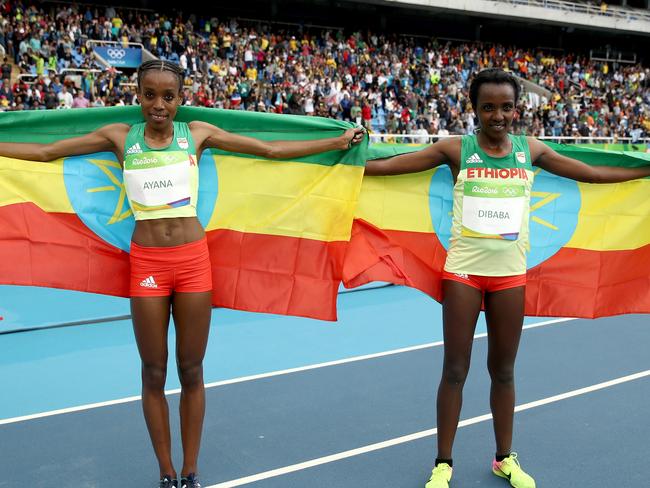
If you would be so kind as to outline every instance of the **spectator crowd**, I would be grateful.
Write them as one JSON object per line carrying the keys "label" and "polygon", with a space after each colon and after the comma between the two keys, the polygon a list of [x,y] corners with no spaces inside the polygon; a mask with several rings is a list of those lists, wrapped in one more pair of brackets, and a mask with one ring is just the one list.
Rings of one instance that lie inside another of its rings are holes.
{"label": "spectator crowd", "polygon": [[637,140],[650,136],[650,69],[639,64],[622,64],[593,61],[579,54],[557,54],[497,44],[440,42],[432,38],[419,38],[366,32],[346,33],[341,30],[293,29],[260,23],[240,24],[236,21],[159,14],[146,11],[72,5],[51,7],[4,0],[0,2],[0,50],[4,47],[5,57],[1,67],[0,110],[28,110],[122,105],[135,103],[135,71],[107,69],[99,64],[86,41],[95,40],[140,43],[155,56],[177,63],[185,70],[184,105],[323,116],[358,122],[375,132],[443,135],[473,133],[477,123],[467,93],[473,74],[486,67],[501,67],[543,88],[550,97],[525,92],[520,101],[514,131],[537,136],[630,137]]}

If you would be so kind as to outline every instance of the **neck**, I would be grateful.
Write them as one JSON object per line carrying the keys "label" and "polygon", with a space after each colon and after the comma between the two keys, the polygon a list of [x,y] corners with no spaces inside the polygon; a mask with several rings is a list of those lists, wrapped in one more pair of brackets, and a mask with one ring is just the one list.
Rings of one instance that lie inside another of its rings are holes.
{"label": "neck", "polygon": [[163,127],[157,128],[146,123],[144,133],[146,139],[158,141],[165,141],[173,136],[173,123]]}
{"label": "neck", "polygon": [[507,132],[500,136],[496,137],[491,137],[483,131],[479,131],[477,136],[479,144],[484,147],[491,149],[496,149],[511,145]]}

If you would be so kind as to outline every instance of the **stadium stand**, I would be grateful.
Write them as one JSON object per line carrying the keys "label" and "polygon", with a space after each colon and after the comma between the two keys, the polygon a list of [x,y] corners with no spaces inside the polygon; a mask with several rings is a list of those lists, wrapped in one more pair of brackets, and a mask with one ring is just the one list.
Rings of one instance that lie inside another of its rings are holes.
{"label": "stadium stand", "polygon": [[[94,54],[90,41],[113,41],[125,46],[135,43],[152,55],[181,64],[186,74],[184,104],[231,109],[325,116],[355,121],[374,131],[393,134],[438,135],[471,133],[476,126],[467,91],[472,74],[483,68],[496,66],[508,69],[540,91],[527,90],[519,107],[520,116],[513,128],[519,133],[552,137],[628,138],[634,142],[650,136],[650,69],[640,63],[613,62],[607,58],[480,42],[439,41],[435,39],[370,32],[347,32],[337,29],[305,29],[293,26],[175,15],[164,15],[144,10],[72,5],[38,6],[4,1],[0,9],[0,44],[5,51],[0,92],[0,110],[29,110],[130,104],[135,102],[134,70],[107,68]],[[592,9],[594,2],[582,2]]]}

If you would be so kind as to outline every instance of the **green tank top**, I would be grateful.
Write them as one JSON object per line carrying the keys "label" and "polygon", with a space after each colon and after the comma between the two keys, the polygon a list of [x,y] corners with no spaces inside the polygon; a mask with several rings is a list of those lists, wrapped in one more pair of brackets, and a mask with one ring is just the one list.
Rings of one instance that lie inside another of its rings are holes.
{"label": "green tank top", "polygon": [[457,274],[470,274],[484,276],[508,276],[526,274],[526,253],[529,247],[529,223],[530,197],[534,176],[529,148],[526,137],[509,135],[512,145],[512,153],[500,158],[491,157],[480,148],[476,135],[462,136],[460,170],[453,192],[453,215],[450,245],[445,266],[446,271]]}
{"label": "green tank top", "polygon": [[195,145],[188,124],[181,122],[173,122],[174,132],[171,144],[165,148],[153,149],[148,147],[145,141],[144,134],[145,123],[133,124],[127,136],[124,151],[124,166],[123,175],[127,198],[136,221],[141,220],[182,217],[196,217],[196,210],[198,195],[198,164]]}

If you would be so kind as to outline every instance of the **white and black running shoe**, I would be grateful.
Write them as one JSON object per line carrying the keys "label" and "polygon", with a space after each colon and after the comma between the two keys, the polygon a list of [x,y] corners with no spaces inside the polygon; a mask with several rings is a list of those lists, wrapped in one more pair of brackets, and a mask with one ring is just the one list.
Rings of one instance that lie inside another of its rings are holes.
{"label": "white and black running shoe", "polygon": [[170,476],[168,475],[164,475],[161,479],[159,483],[159,488],[178,488],[178,481]]}
{"label": "white and black running shoe", "polygon": [[183,488],[201,488],[201,484],[199,482],[198,478],[195,473],[190,473],[186,477],[182,477],[181,480],[180,487]]}

